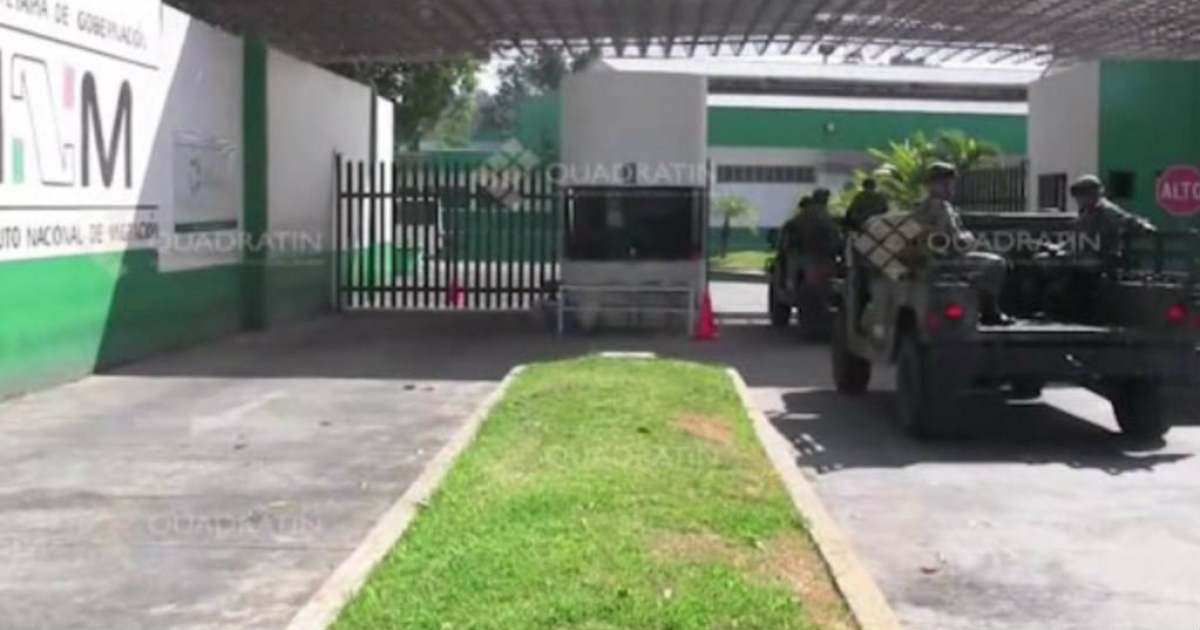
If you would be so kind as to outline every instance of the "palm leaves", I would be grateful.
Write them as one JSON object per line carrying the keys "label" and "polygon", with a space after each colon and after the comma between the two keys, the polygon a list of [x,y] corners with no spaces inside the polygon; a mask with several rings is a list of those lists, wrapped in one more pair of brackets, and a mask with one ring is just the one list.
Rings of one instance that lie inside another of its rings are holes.
{"label": "palm leaves", "polygon": [[995,144],[972,137],[959,130],[946,130],[938,132],[931,138],[921,131],[900,142],[890,142],[886,147],[872,149],[868,152],[879,164],[873,173],[860,170],[855,173],[856,181],[854,186],[841,194],[834,202],[838,208],[847,207],[854,196],[860,192],[862,182],[869,177],[877,181],[881,192],[887,196],[898,209],[911,209],[920,204],[924,198],[924,183],[926,172],[931,164],[941,161],[953,164],[962,172],[988,164],[1000,156],[1000,149]]}
{"label": "palm leaves", "polygon": [[742,196],[736,195],[729,195],[719,199],[715,205],[716,212],[722,219],[721,244],[721,256],[727,256],[728,252],[732,226],[736,224],[748,228],[752,231],[756,231],[758,223],[758,210],[752,201]]}

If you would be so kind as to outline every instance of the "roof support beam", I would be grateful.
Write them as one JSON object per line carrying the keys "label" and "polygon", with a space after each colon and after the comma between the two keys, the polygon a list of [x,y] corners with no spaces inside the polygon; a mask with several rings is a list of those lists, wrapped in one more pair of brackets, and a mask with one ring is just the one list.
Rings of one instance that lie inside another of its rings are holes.
{"label": "roof support beam", "polygon": [[667,30],[667,34],[664,45],[664,57],[669,58],[672,56],[678,34],[679,0],[671,0],[668,9]]}
{"label": "roof support beam", "polygon": [[810,29],[821,11],[830,0],[811,0],[812,3],[810,11],[806,12],[801,20],[793,31],[790,39],[783,51],[784,55],[790,54],[794,49],[800,40]]}
{"label": "roof support beam", "polygon": [[694,57],[700,44],[705,28],[710,6],[710,0],[702,0],[695,27],[692,40],[690,43],[688,57]]}
{"label": "roof support beam", "polygon": [[[864,53],[866,48],[876,41],[891,29],[911,21],[929,6],[936,4],[942,0],[917,0],[907,4],[905,10],[890,16],[882,16],[878,24],[862,35],[861,43],[847,54],[851,55]],[[877,53],[876,57],[888,49],[885,48]]]}
{"label": "roof support beam", "polygon": [[794,0],[787,4],[783,13],[774,23],[766,39],[759,47],[758,51],[760,55],[765,54],[781,33],[783,25],[789,22],[795,15],[797,11],[804,3],[798,0]]}
{"label": "roof support beam", "polygon": [[584,34],[588,43],[589,49],[591,52],[595,53],[601,50],[596,38],[581,4],[581,0],[570,0],[576,17],[579,21],[580,27]]}
{"label": "roof support beam", "polygon": [[715,43],[711,45],[711,51],[713,56],[718,56],[725,40],[729,35],[731,26],[733,21],[736,17],[741,6],[740,0],[734,1],[728,1],[729,9],[722,23]]}
{"label": "roof support beam", "polygon": [[624,57],[626,45],[623,35],[625,30],[624,23],[615,0],[605,0],[605,6],[613,21],[613,26],[610,37],[614,50],[618,57]]}
{"label": "roof support beam", "polygon": [[755,34],[767,10],[772,5],[772,0],[761,0],[745,29],[742,40],[738,45],[736,51],[737,56],[742,56],[751,39]]}
{"label": "roof support beam", "polygon": [[841,4],[836,5],[827,15],[827,19],[823,25],[818,27],[818,32],[816,37],[812,39],[802,54],[807,55],[816,49],[825,36],[834,29],[835,24],[840,27],[841,23],[845,16],[845,12],[856,0],[842,0]]}

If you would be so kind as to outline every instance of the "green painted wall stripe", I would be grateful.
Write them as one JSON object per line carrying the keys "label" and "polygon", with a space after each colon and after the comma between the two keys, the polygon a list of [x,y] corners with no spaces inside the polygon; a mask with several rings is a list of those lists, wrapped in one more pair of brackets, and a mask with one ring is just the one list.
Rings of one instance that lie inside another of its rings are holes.
{"label": "green painted wall stripe", "polygon": [[244,213],[243,222],[247,245],[244,251],[240,286],[241,292],[241,325],[244,330],[264,330],[267,325],[267,288],[266,265],[268,252],[253,244],[263,242],[268,229],[268,170],[269,160],[268,137],[268,52],[261,40],[253,36],[247,36],[244,47],[244,101],[243,124],[244,160]]}
{"label": "green painted wall stripe", "polygon": [[157,252],[147,250],[0,263],[0,287],[5,288],[0,306],[0,398],[62,383],[106,368],[138,360],[151,355],[223,337],[237,330],[238,278],[237,267],[230,266],[167,274],[159,273]]}
{"label": "green painted wall stripe", "polygon": [[800,110],[727,107],[711,107],[709,111],[709,142],[710,146],[798,148],[863,151],[903,139],[918,131],[931,134],[940,130],[957,129],[970,135],[996,143],[1008,154],[1023,155],[1027,152],[1027,117],[1022,115],[839,111],[835,110]]}
{"label": "green painted wall stripe", "polygon": [[1200,229],[1200,220],[1173,219],[1157,205],[1155,190],[1157,179],[1166,167],[1176,164],[1200,165],[1200,62],[1106,61],[1101,64],[1100,91],[1099,170],[1106,179],[1115,171],[1128,171],[1134,174],[1133,198],[1117,200],[1129,209],[1161,224]]}

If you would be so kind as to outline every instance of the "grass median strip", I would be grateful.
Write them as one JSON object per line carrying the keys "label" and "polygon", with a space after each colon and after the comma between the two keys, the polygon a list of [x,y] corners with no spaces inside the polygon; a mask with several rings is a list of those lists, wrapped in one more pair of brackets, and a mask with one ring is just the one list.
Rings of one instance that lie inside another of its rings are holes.
{"label": "grass median strip", "polygon": [[854,624],[755,437],[728,376],[720,369],[668,361],[590,358],[531,367],[516,382],[403,539],[374,572],[334,625],[339,630],[614,628],[742,629],[849,628]]}
{"label": "grass median strip", "polygon": [[745,251],[730,253],[726,256],[715,256],[711,260],[713,270],[740,273],[764,273],[767,264],[774,254],[766,251]]}

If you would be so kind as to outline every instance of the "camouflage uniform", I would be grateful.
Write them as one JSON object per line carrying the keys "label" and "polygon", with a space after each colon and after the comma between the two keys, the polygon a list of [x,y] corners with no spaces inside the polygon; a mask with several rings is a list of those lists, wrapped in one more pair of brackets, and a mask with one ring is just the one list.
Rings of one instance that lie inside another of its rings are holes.
{"label": "camouflage uniform", "polygon": [[846,216],[846,225],[853,230],[862,230],[870,219],[889,213],[889,204],[886,196],[876,190],[864,190],[855,197],[851,204]]}
{"label": "camouflage uniform", "polygon": [[964,228],[960,215],[949,201],[930,197],[911,216],[924,228],[915,249],[918,261],[939,260],[960,261],[977,281],[982,292],[997,300],[1006,279],[1008,264],[1005,258],[994,253],[979,251],[979,244],[975,236]]}
{"label": "camouflage uniform", "polygon": [[1131,234],[1140,234],[1154,231],[1154,226],[1147,221],[1128,212],[1104,197],[1092,207],[1081,207],[1079,217],[1074,228],[1081,234],[1098,239],[1100,248],[1099,257],[1107,262],[1120,256],[1124,246],[1125,238]]}

